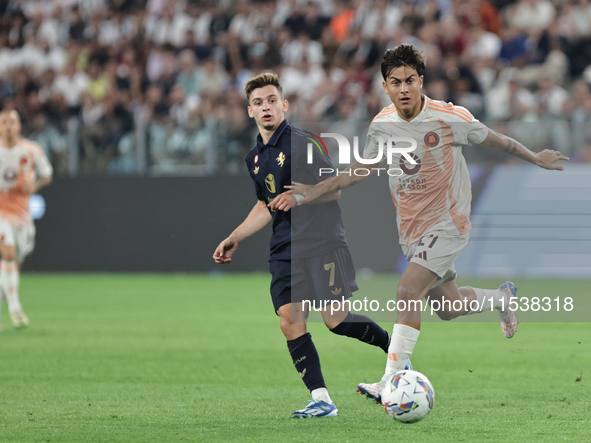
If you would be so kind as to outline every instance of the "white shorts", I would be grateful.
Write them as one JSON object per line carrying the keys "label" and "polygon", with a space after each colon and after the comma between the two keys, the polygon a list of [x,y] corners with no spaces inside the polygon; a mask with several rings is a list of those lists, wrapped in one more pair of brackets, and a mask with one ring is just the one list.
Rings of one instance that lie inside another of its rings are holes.
{"label": "white shorts", "polygon": [[449,215],[432,227],[421,239],[410,245],[401,245],[404,254],[410,263],[416,263],[428,269],[437,275],[438,279],[432,288],[436,287],[442,283],[455,278],[457,274],[454,265],[455,260],[467,244],[469,237],[469,231],[466,234],[460,235]]}
{"label": "white shorts", "polygon": [[27,255],[29,255],[34,250],[36,229],[33,220],[31,219],[26,222],[21,226],[17,226],[13,225],[0,216],[0,242],[1,242],[8,246],[14,246],[16,249],[16,258],[18,263],[22,263]]}

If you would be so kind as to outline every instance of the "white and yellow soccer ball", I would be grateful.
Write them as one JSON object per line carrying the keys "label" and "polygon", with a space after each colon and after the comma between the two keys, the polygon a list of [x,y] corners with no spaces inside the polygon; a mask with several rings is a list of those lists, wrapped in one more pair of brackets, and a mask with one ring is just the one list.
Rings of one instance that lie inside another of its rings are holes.
{"label": "white and yellow soccer ball", "polygon": [[397,421],[408,423],[413,423],[421,420],[427,416],[433,407],[435,396],[434,390],[432,385],[426,376],[419,372],[411,370],[404,370],[396,373],[387,381],[382,393],[382,402],[385,407],[386,412]]}

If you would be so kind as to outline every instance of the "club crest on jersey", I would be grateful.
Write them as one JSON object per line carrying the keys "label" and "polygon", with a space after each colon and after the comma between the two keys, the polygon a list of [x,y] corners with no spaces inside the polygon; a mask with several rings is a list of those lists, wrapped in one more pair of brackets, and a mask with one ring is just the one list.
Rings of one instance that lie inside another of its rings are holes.
{"label": "club crest on jersey", "polygon": [[17,175],[17,171],[10,169],[6,169],[3,175],[3,179],[6,181],[12,181],[16,179]]}
{"label": "club crest on jersey", "polygon": [[285,159],[286,158],[283,152],[280,152],[279,156],[275,159],[277,160],[280,167],[282,167],[284,165]]}
{"label": "club crest on jersey", "polygon": [[26,157],[21,157],[20,162],[20,164],[24,166],[25,165],[26,165],[28,161]]}
{"label": "club crest on jersey", "polygon": [[440,139],[438,134],[434,132],[430,132],[425,135],[424,140],[425,145],[431,148],[436,147],[439,143]]}
{"label": "club crest on jersey", "polygon": [[259,158],[258,154],[256,156],[255,154],[254,160],[255,165],[257,163]]}
{"label": "club crest on jersey", "polygon": [[276,193],[276,188],[275,179],[273,175],[274,174],[268,174],[266,178],[265,179],[265,184],[267,188],[270,193]]}

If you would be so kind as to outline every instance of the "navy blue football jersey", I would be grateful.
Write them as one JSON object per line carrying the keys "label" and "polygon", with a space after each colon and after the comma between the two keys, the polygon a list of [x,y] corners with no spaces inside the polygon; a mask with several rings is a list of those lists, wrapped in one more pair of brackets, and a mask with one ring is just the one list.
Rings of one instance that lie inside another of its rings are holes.
{"label": "navy blue football jersey", "polygon": [[[285,119],[275,132],[267,144],[263,143],[261,136],[257,135],[257,143],[248,153],[245,160],[249,173],[255,184],[255,191],[258,199],[268,204],[281,193],[288,190],[284,187],[295,181],[306,184],[314,184],[334,174],[319,173],[320,168],[333,168],[328,154],[315,146],[312,152],[312,164],[308,164],[308,145],[311,134],[303,129],[292,128]],[[286,212],[282,211],[270,212],[273,220],[273,232],[270,243],[270,260],[286,260],[316,256],[330,251],[337,247],[347,246],[340,208],[336,201],[326,203],[297,206]]]}

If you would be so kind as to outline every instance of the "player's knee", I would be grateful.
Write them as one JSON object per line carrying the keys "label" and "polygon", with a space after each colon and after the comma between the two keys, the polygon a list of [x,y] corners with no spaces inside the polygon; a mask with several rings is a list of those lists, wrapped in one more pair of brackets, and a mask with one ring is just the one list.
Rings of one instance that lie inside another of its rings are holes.
{"label": "player's knee", "polygon": [[400,301],[405,300],[403,301],[407,302],[411,300],[415,300],[417,292],[412,288],[408,286],[399,286],[397,290],[397,300]]}
{"label": "player's knee", "polygon": [[282,307],[277,312],[280,318],[280,327],[284,335],[288,340],[292,340],[297,338],[302,335],[305,334],[306,330],[305,322],[298,321],[294,321],[292,317],[292,310],[288,308]]}
{"label": "player's knee", "polygon": [[292,339],[290,338],[293,334],[293,323],[287,320],[282,318],[280,321],[280,327],[283,333],[287,339]]}
{"label": "player's knee", "polygon": [[286,319],[281,319],[280,326],[283,333],[287,340],[294,340],[299,337],[306,333],[306,328],[305,323],[298,322],[296,323]]}
{"label": "player's knee", "polygon": [[16,252],[14,247],[9,247],[5,246],[0,249],[0,255],[2,260],[11,262],[16,260]]}

